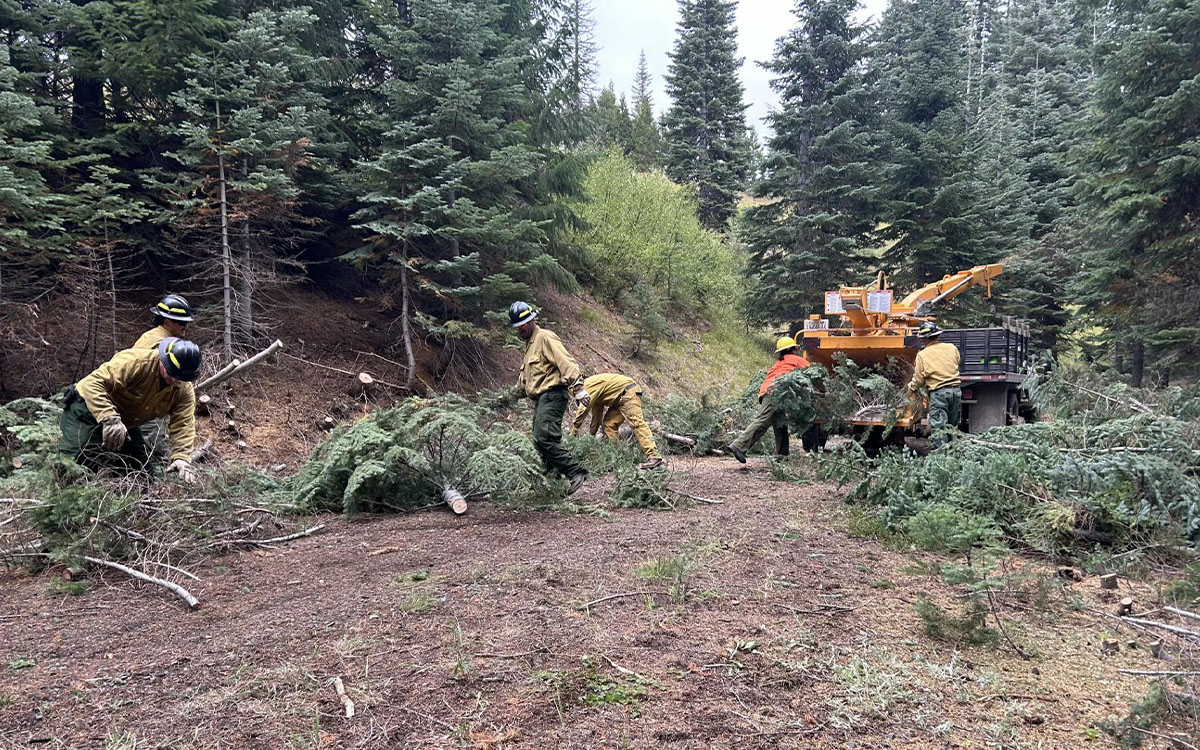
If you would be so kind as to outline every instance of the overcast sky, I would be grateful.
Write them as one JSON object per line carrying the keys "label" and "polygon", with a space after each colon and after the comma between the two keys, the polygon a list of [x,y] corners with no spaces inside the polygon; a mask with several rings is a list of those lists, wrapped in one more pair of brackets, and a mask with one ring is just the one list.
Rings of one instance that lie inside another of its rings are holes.
{"label": "overcast sky", "polygon": [[[664,80],[678,16],[676,0],[594,0],[595,40],[599,48],[597,84],[601,88],[613,81],[619,98],[621,92],[631,95],[640,50],[645,50],[648,66],[654,80],[654,108],[660,114],[668,103],[664,87]],[[747,120],[762,136],[765,132],[762,119],[777,100],[769,85],[770,75],[756,63],[769,59],[773,52],[775,41],[793,26],[795,19],[791,12],[794,0],[739,0],[737,12],[739,55],[744,57],[741,78],[748,105]],[[886,0],[865,0],[859,16],[878,18],[886,4]]]}

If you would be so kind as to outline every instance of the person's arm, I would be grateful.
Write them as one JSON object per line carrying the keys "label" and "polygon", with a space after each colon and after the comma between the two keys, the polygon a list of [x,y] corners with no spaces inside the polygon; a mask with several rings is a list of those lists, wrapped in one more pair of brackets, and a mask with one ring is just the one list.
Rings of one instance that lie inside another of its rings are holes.
{"label": "person's arm", "polygon": [[196,438],[195,411],[195,396],[193,387],[189,384],[182,388],[171,410],[168,431],[171,456],[172,460],[182,459],[190,462]]}
{"label": "person's arm", "polygon": [[564,383],[573,394],[582,383],[582,371],[579,365],[567,351],[559,338],[555,335],[546,337],[545,356],[558,369]]}
{"label": "person's arm", "polygon": [[76,386],[76,390],[97,422],[119,415],[110,395],[110,391],[116,387],[127,374],[119,355],[101,365],[94,371],[82,379]]}
{"label": "person's arm", "polygon": [[926,378],[925,369],[922,353],[919,352],[914,362],[913,375],[911,380],[908,385],[908,389],[914,393],[924,386]]}

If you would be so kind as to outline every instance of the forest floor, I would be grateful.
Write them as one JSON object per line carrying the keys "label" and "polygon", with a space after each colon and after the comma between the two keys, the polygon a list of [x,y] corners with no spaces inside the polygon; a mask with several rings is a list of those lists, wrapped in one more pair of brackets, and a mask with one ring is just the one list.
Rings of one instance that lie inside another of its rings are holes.
{"label": "forest floor", "polygon": [[[0,572],[0,747],[5,748],[554,748],[1069,748],[1116,745],[1095,724],[1124,714],[1147,693],[1148,678],[1118,674],[1117,668],[1161,669],[1141,644],[1103,657],[1098,643],[1115,632],[1113,592],[1101,592],[1097,578],[1067,583],[1046,563],[1015,558],[1008,563],[1049,580],[1047,600],[1004,612],[1009,633],[1035,656],[1026,662],[1006,645],[962,647],[928,638],[913,604],[923,595],[947,604],[952,592],[923,565],[935,557],[851,535],[854,513],[832,484],[774,482],[760,458],[744,467],[726,458],[673,458],[677,489],[721,501],[671,511],[613,510],[603,503],[612,475],[588,483],[569,507],[534,512],[475,503],[463,518],[437,511],[398,516],[323,517],[324,531],[273,549],[211,557],[187,584],[203,604],[191,613],[166,592],[95,572],[84,596],[53,593],[46,575]],[[1122,582],[1120,595],[1152,600],[1152,584]],[[332,685],[339,676],[357,710],[348,720]]]}

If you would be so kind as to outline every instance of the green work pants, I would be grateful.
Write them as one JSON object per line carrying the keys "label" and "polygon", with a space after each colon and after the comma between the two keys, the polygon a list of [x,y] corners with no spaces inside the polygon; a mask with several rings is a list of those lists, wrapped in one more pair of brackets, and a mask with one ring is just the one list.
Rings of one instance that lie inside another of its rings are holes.
{"label": "green work pants", "polygon": [[533,441],[547,471],[568,478],[581,474],[586,474],[586,470],[561,444],[563,419],[569,399],[567,389],[563,387],[549,390],[539,395],[536,400],[532,427]]}
{"label": "green work pants", "polygon": [[88,409],[82,398],[76,397],[64,410],[60,419],[61,437],[58,450],[63,455],[94,471],[111,470],[122,472],[149,470],[149,453],[142,432],[136,427],[129,429],[127,438],[121,449],[115,452],[104,448],[102,441],[102,429]]}
{"label": "green work pants", "polygon": [[936,433],[946,428],[957,429],[961,423],[962,409],[962,397],[960,387],[943,387],[929,393],[929,401],[928,419],[933,437],[934,446],[944,444],[946,440],[944,433],[940,436]]}
{"label": "green work pants", "polygon": [[731,444],[744,452],[749,452],[763,436],[768,429],[773,429],[776,445],[776,454],[781,455],[789,455],[789,431],[782,414],[777,413],[771,402],[771,396],[769,392],[760,401],[760,406],[750,423]]}

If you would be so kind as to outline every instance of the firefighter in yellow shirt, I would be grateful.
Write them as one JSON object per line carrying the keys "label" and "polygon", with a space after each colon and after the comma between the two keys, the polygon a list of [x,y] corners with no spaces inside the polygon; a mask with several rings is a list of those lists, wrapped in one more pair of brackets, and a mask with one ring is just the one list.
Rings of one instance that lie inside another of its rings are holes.
{"label": "firefighter in yellow shirt", "polygon": [[567,351],[556,334],[540,327],[534,321],[539,313],[524,301],[511,304],[509,311],[510,325],[526,343],[526,349],[517,386],[534,404],[534,411],[532,432],[535,446],[547,470],[569,479],[568,496],[577,491],[587,478],[587,471],[561,444],[563,418],[572,393],[578,397],[586,392],[581,388],[582,372],[578,364]]}
{"label": "firefighter in yellow shirt", "polygon": [[928,420],[934,435],[935,446],[945,442],[945,434],[937,435],[938,431],[947,428],[957,429],[961,421],[962,397],[960,387],[961,381],[959,372],[960,354],[955,345],[938,341],[942,331],[934,323],[926,322],[920,326],[917,333],[926,343],[915,359],[913,376],[908,386],[909,391],[916,395],[923,386],[929,393]]}
{"label": "firefighter in yellow shirt", "polygon": [[646,459],[638,468],[643,469],[654,469],[662,466],[663,462],[642,412],[641,391],[632,378],[617,373],[602,373],[588,378],[583,382],[584,398],[577,398],[579,405],[574,421],[573,432],[578,435],[585,420],[591,416],[589,435],[594,434],[602,422],[606,437],[611,440],[617,439],[619,427],[625,422],[629,423]]}
{"label": "firefighter in yellow shirt", "polygon": [[194,321],[189,303],[180,295],[168,294],[150,310],[155,326],[141,335],[131,348],[138,349],[156,348],[166,337],[186,338],[188,324]]}
{"label": "firefighter in yellow shirt", "polygon": [[129,349],[119,352],[110,360],[68,389],[60,425],[62,435],[59,446],[61,453],[92,469],[142,470],[148,468],[149,456],[141,431],[137,427],[161,416],[170,415],[169,434],[171,464],[167,472],[177,472],[182,480],[191,483],[196,479],[191,466],[191,454],[195,441],[195,397],[192,384],[200,372],[201,351],[192,341],[168,337],[155,349]]}

